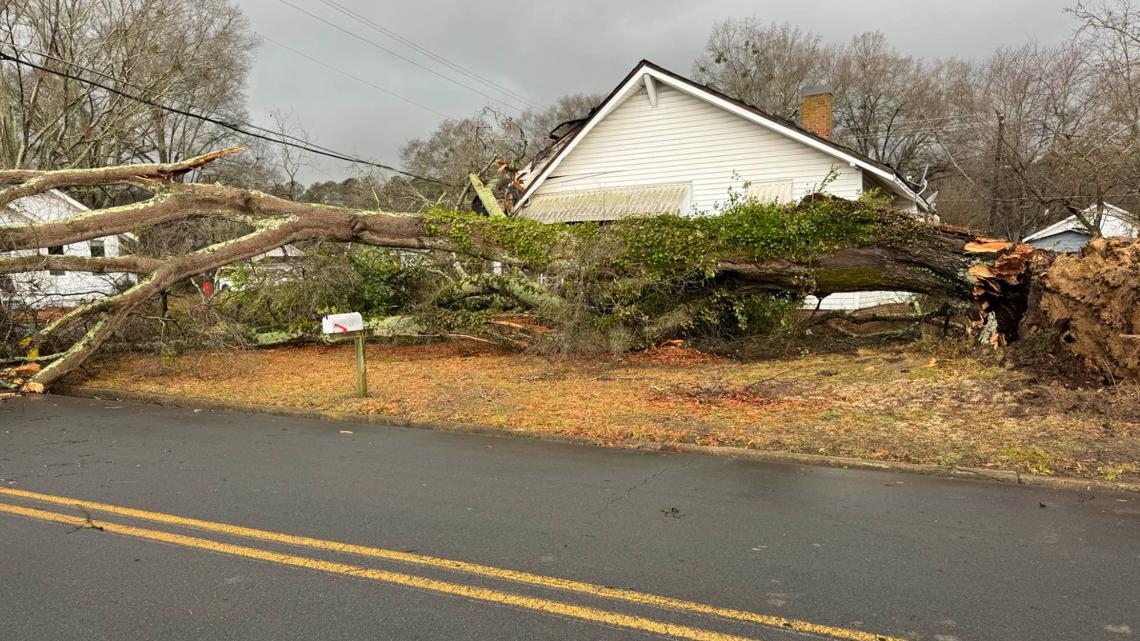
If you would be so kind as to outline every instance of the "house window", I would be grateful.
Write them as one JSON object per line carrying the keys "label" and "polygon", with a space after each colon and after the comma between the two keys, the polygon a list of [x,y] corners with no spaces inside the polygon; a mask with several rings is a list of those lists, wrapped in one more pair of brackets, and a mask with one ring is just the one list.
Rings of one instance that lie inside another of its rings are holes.
{"label": "house window", "polygon": [[90,257],[105,257],[105,245],[103,239],[97,239],[89,241]]}
{"label": "house window", "polygon": [[792,181],[770,181],[766,182],[753,182],[748,185],[748,195],[749,199],[764,203],[769,203],[786,204],[792,201]]}
{"label": "house window", "polygon": [[[64,246],[52,246],[48,248],[48,255],[64,255]],[[55,276],[59,276],[64,275],[65,271],[53,269],[49,271],[50,275]]]}

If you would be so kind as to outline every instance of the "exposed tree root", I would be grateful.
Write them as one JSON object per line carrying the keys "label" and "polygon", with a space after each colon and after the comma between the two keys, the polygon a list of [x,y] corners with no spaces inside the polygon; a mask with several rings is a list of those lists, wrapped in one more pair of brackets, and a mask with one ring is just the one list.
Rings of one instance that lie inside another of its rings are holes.
{"label": "exposed tree root", "polygon": [[1033,313],[1026,318],[1023,334],[1046,330],[1055,331],[1065,348],[1084,359],[1089,366],[1117,380],[1140,377],[1140,341],[1134,337],[1140,333],[1140,243],[1128,243],[1114,239],[1093,239],[1079,255],[1060,255],[1037,282],[1035,297],[1039,299]]}

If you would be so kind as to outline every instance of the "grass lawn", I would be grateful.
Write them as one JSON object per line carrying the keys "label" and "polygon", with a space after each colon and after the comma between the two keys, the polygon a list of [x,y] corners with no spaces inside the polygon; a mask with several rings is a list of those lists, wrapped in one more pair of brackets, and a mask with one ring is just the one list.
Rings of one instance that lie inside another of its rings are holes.
{"label": "grass lawn", "polygon": [[445,345],[398,347],[369,345],[368,352],[370,399],[353,398],[354,370],[351,346],[311,347],[251,351],[190,353],[165,361],[154,355],[121,356],[102,360],[82,386],[351,413],[395,415],[418,420],[458,421],[548,434],[589,436],[614,445],[631,442],[692,443],[921,463],[1015,469],[1031,474],[1080,476],[1127,481],[1140,480],[1140,390],[1136,386],[1101,389],[1077,389],[967,357],[933,358],[927,353],[888,349],[757,362],[734,362],[679,348],[662,348],[618,358],[607,356],[540,357]]}

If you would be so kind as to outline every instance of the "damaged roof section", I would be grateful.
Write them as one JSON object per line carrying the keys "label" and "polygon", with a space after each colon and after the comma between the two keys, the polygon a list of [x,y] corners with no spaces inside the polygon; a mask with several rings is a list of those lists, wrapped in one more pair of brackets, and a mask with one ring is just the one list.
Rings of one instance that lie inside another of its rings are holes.
{"label": "damaged roof section", "polygon": [[526,209],[520,212],[519,217],[546,223],[571,222],[609,221],[647,215],[680,214],[688,193],[688,184],[668,184],[661,185],[548,194],[538,194],[532,197]]}

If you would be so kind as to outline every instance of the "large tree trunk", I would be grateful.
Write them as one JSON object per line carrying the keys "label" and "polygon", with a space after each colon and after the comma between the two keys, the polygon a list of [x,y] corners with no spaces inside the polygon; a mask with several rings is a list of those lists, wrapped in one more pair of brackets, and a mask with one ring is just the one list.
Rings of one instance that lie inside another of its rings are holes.
{"label": "large tree trunk", "polygon": [[[121,271],[142,274],[138,283],[125,292],[78,307],[46,327],[34,339],[35,344],[90,320],[96,321],[84,336],[32,379],[36,386],[48,386],[80,365],[144,302],[182,281],[290,243],[310,239],[357,242],[386,247],[446,250],[517,262],[508,245],[481,235],[478,225],[466,226],[461,241],[451,231],[452,222],[418,215],[356,210],[288,201],[254,191],[223,186],[175,182],[173,177],[227,154],[230,149],[180,163],[56,171],[0,170],[0,186],[13,185],[0,192],[0,205],[49,189],[77,185],[128,184],[151,191],[154,197],[137,204],[94,211],[58,223],[0,226],[0,252],[36,249],[84,241],[159,223],[199,216],[212,216],[244,221],[253,227],[253,233],[188,254],[161,260],[139,256],[88,258],[69,256],[0,256],[0,274],[46,268],[82,271]],[[976,301],[993,320],[994,342],[1016,341],[1028,306],[1035,300],[1049,301],[1049,310],[1069,309],[1049,296],[1032,298],[1029,293],[1050,264],[1050,256],[1026,246],[980,238],[965,230],[939,225],[917,225],[905,215],[882,209],[877,218],[883,243],[839,248],[801,261],[723,256],[715,267],[723,279],[745,289],[803,291],[807,281],[815,293],[894,289]],[[1069,341],[1073,348],[1113,361],[1110,371],[1136,372],[1135,351],[1099,347],[1111,333],[1135,333],[1140,319],[1130,318],[1127,331],[1118,316],[1101,316],[1069,322],[1089,342]],[[537,290],[514,287],[504,289],[490,280],[476,279],[449,295],[458,297],[500,287],[500,294],[553,304]],[[1045,278],[1045,289],[1063,297],[1058,282],[1066,282],[1059,271],[1055,279]],[[569,235],[564,260],[573,260]],[[1088,327],[1113,326],[1097,334]],[[520,228],[536,224],[516,220]],[[1106,263],[1122,259],[1105,255]],[[516,224],[499,218],[497,224]]]}

